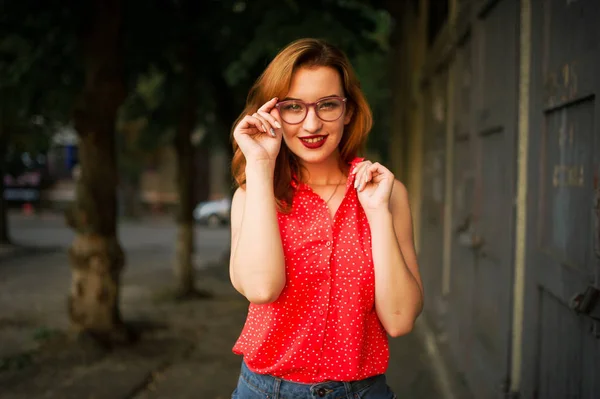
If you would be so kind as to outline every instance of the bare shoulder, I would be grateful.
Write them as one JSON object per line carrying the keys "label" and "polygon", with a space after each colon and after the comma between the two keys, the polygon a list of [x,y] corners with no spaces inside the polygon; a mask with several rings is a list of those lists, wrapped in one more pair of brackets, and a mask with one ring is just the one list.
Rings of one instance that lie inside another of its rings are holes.
{"label": "bare shoulder", "polygon": [[390,209],[394,222],[395,228],[399,242],[402,242],[412,240],[413,228],[412,214],[409,202],[408,192],[405,186],[402,182],[395,180],[393,185],[390,203]]}
{"label": "bare shoulder", "polygon": [[394,183],[392,189],[390,204],[391,204],[391,209],[393,213],[404,210],[410,210],[408,192],[406,186],[402,182],[397,179],[394,179]]}

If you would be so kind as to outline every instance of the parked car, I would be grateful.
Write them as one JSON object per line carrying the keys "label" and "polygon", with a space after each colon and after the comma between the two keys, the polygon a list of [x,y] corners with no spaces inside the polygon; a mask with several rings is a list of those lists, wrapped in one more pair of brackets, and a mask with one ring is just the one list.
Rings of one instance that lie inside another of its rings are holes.
{"label": "parked car", "polygon": [[196,222],[207,225],[210,227],[215,227],[229,223],[230,219],[231,199],[227,198],[222,199],[207,201],[199,203],[194,210],[193,215]]}

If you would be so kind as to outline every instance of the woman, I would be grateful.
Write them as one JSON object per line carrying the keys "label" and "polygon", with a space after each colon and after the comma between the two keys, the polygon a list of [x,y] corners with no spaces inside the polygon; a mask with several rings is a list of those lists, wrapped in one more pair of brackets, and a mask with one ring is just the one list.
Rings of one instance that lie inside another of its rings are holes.
{"label": "woman", "polygon": [[423,306],[423,293],[412,236],[412,224],[406,189],[384,166],[355,157],[364,144],[372,123],[371,112],[348,60],[340,50],[321,40],[303,39],[290,44],[277,55],[251,89],[246,108],[233,128],[234,148],[233,173],[239,187],[233,197],[231,218],[232,240],[230,275],[233,286],[250,301],[247,322],[232,351],[243,356],[242,369],[233,398],[394,398],[384,376],[389,356],[387,335],[397,337],[409,333]]}

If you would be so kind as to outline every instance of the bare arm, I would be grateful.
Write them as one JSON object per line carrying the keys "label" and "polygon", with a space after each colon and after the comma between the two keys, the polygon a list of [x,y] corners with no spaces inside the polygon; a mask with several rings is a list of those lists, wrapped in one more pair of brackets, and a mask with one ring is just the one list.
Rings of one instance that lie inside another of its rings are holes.
{"label": "bare arm", "polygon": [[246,190],[239,188],[233,198],[231,216],[232,244],[230,263],[230,276],[233,286],[252,303],[260,304],[273,302],[278,298],[285,284],[285,268],[283,251],[277,219],[275,198],[273,192],[273,173],[268,166],[257,165],[246,168]]}
{"label": "bare arm", "polygon": [[377,315],[388,334],[395,337],[409,333],[412,329],[415,321],[423,308],[423,289],[413,242],[412,222],[407,191],[403,184],[394,178],[393,174],[381,164],[365,161],[357,166],[355,182],[358,197],[364,210],[370,225],[375,278],[375,304]]}
{"label": "bare arm", "polygon": [[278,112],[275,106],[278,98],[273,98],[260,107],[256,113],[243,117],[233,131],[234,139],[246,160],[245,174],[246,180],[245,189],[238,189],[233,198],[231,216],[232,246],[230,262],[230,276],[233,286],[252,303],[261,304],[272,302],[278,298],[285,284],[285,268],[283,251],[277,219],[276,208],[273,185],[274,170],[282,139],[282,132]]}
{"label": "bare arm", "polygon": [[369,218],[372,235],[372,248],[375,271],[375,301],[377,314],[388,334],[395,337],[407,334],[412,330],[415,321],[423,306],[423,289],[413,242],[413,232],[412,221],[406,188],[401,182],[395,180],[391,194],[389,210],[385,209],[379,212],[372,213]]}

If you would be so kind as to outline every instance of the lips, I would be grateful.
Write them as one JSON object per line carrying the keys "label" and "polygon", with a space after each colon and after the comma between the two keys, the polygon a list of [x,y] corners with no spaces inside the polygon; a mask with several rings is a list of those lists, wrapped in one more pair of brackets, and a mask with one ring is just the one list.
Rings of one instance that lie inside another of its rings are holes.
{"label": "lips", "polygon": [[311,136],[309,137],[301,137],[299,138],[302,143],[306,148],[313,149],[319,148],[325,143],[327,136]]}

